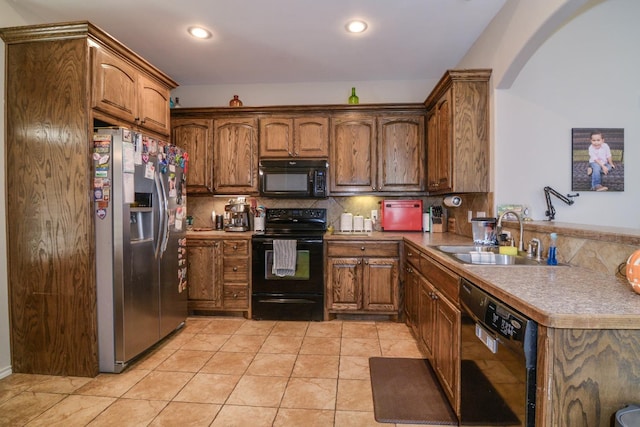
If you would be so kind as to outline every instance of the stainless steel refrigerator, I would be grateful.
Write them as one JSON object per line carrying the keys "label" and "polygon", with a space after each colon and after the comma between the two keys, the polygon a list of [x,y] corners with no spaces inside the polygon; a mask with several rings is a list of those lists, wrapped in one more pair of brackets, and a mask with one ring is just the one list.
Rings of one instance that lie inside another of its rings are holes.
{"label": "stainless steel refrigerator", "polygon": [[95,131],[93,144],[95,227],[96,241],[99,367],[101,372],[121,372],[130,362],[169,334],[183,325],[187,315],[186,262],[186,170],[187,155],[178,148],[153,138],[122,128],[100,128]]}

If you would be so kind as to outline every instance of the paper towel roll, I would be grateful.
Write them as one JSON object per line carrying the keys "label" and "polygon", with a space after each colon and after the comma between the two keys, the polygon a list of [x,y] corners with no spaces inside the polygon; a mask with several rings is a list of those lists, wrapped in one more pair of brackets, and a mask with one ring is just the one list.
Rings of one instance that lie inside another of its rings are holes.
{"label": "paper towel roll", "polygon": [[362,232],[364,228],[364,217],[360,215],[357,215],[353,216],[353,231],[358,232]]}
{"label": "paper towel roll", "polygon": [[462,201],[461,197],[457,196],[449,196],[445,197],[443,202],[445,206],[450,207],[458,207],[461,205]]}
{"label": "paper towel roll", "polygon": [[340,231],[347,232],[351,232],[353,229],[353,215],[350,213],[343,213],[342,215],[341,213],[340,226]]}
{"label": "paper towel roll", "polygon": [[429,232],[430,230],[430,217],[429,213],[423,213],[422,222],[422,227],[424,232]]}

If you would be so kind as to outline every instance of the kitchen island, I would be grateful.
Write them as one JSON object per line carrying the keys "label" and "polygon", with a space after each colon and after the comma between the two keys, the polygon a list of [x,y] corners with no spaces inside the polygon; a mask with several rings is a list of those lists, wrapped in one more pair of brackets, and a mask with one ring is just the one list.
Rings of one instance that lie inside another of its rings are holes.
{"label": "kitchen island", "polygon": [[419,247],[426,256],[458,275],[467,279],[538,323],[538,343],[536,425],[547,426],[610,426],[613,414],[627,404],[640,402],[640,364],[637,359],[640,349],[640,295],[635,294],[625,279],[610,274],[569,265],[553,266],[487,266],[462,263],[436,249],[437,245],[472,244],[471,239],[445,233],[373,233],[369,236],[330,235],[327,239],[401,239]]}

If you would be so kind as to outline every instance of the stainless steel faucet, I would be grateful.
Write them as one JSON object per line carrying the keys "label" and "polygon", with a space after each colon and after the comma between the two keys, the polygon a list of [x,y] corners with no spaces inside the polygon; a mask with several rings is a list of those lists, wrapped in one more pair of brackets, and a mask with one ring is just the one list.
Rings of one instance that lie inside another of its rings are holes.
{"label": "stainless steel faucet", "polygon": [[510,213],[514,215],[517,219],[519,224],[519,235],[518,252],[524,252],[523,233],[523,223],[518,213],[512,210],[507,210],[502,213],[499,218],[497,223],[498,233],[500,235],[502,226],[501,224],[504,216]]}
{"label": "stainless steel faucet", "polygon": [[542,259],[542,253],[543,249],[541,241],[537,238],[532,238],[529,242],[527,253],[528,258],[529,257],[533,257],[535,256],[536,261],[541,261]]}

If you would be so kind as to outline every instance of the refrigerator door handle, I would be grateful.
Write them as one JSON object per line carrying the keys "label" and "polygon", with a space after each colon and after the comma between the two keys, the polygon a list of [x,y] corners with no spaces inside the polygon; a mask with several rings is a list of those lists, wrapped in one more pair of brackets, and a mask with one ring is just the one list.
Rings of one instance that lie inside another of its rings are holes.
{"label": "refrigerator door handle", "polygon": [[156,171],[154,174],[155,188],[158,198],[157,196],[159,211],[159,221],[158,234],[157,239],[155,243],[155,258],[158,259],[161,255],[162,247],[165,236],[166,224],[165,226],[166,218],[166,200],[163,193],[163,189],[161,179],[160,180],[159,175]]}
{"label": "refrigerator door handle", "polygon": [[161,223],[162,231],[160,253],[161,258],[167,248],[169,237],[169,216],[168,201],[167,192],[163,180],[156,171],[156,177],[159,182],[162,195],[161,205],[162,207],[161,214],[163,217],[163,223]]}

